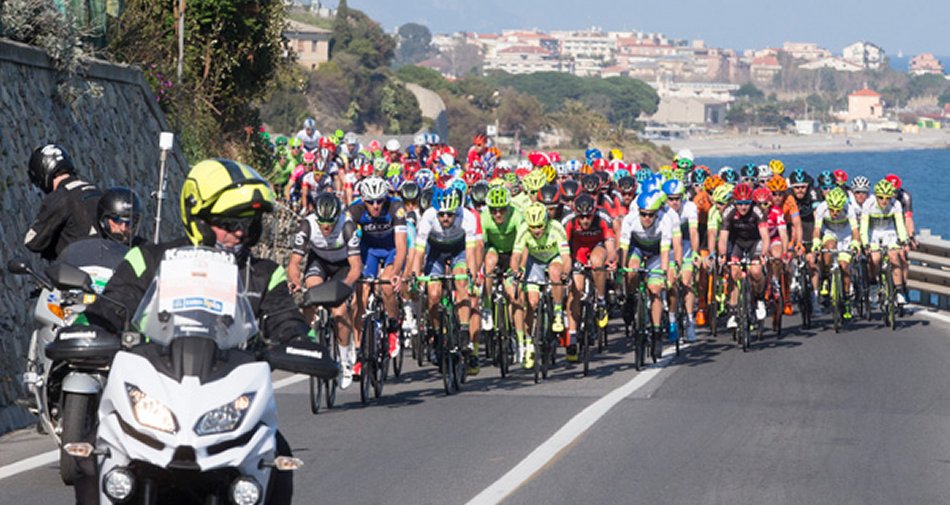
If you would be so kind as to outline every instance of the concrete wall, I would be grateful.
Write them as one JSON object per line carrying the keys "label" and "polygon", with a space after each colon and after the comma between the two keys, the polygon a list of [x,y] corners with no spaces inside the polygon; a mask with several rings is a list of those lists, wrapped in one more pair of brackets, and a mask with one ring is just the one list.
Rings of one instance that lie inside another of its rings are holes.
{"label": "concrete wall", "polygon": [[[139,233],[150,238],[154,228],[155,200],[148,197],[157,185],[159,165],[158,133],[171,130],[145,81],[138,69],[92,61],[87,68],[86,78],[103,88],[101,98],[85,97],[70,107],[56,97],[57,82],[62,78],[51,66],[45,54],[34,48],[0,38],[0,258],[3,264],[0,273],[0,434],[30,424],[32,417],[12,402],[24,393],[21,381],[31,325],[30,311],[33,301],[27,299],[32,286],[26,279],[8,274],[5,269],[6,262],[13,257],[32,258],[36,267],[45,267],[21,243],[39,205],[42,195],[29,183],[26,167],[30,154],[36,146],[52,142],[61,144],[70,152],[83,178],[103,188],[114,185],[132,186],[144,200],[148,212]],[[177,191],[188,166],[178,146],[167,161],[169,197],[163,210],[163,236],[179,235]]]}

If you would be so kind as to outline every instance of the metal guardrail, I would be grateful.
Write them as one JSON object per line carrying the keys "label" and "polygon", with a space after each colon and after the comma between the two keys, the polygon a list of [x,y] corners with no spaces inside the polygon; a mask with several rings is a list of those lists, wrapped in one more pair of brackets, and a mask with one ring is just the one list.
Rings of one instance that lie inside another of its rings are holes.
{"label": "metal guardrail", "polygon": [[920,247],[915,251],[910,251],[908,258],[910,265],[907,284],[910,301],[918,304],[932,307],[943,310],[950,310],[950,240],[944,240],[939,236],[931,235],[930,230],[924,229],[916,236]]}

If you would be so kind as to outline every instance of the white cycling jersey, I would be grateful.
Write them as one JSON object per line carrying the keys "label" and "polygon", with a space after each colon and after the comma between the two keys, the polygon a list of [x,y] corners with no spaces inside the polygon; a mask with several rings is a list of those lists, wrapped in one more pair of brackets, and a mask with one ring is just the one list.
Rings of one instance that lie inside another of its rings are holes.
{"label": "white cycling jersey", "polygon": [[815,212],[815,229],[819,231],[819,237],[823,240],[833,237],[836,241],[838,250],[846,250],[851,243],[853,230],[857,229],[859,224],[855,207],[849,201],[837,217],[832,217],[827,202],[821,202]]}
{"label": "white cycling jersey", "polygon": [[647,255],[657,255],[663,250],[670,250],[673,237],[680,235],[678,218],[676,213],[661,209],[657,214],[649,228],[644,228],[638,212],[630,212],[625,216],[621,226],[620,246],[630,251],[636,249]]}
{"label": "white cycling jersey", "polygon": [[316,151],[319,147],[319,140],[321,136],[320,132],[314,128],[312,135],[307,135],[305,128],[296,133],[296,138],[300,139],[304,149],[308,151]]}
{"label": "white cycling jersey", "polygon": [[418,223],[415,247],[417,251],[424,251],[428,245],[441,250],[462,249],[473,245],[482,238],[478,230],[476,217],[474,213],[460,207],[456,212],[456,216],[451,227],[444,229],[438,218],[438,211],[434,208],[427,209],[422,215]]}

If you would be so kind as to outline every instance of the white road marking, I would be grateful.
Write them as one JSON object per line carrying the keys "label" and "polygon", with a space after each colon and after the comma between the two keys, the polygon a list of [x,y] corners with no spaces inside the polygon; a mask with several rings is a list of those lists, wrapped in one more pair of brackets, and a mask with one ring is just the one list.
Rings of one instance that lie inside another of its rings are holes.
{"label": "white road marking", "polygon": [[950,316],[938,312],[934,312],[925,308],[915,310],[915,314],[919,314],[929,318],[936,319],[942,321],[946,323],[950,323]]}
{"label": "white road marking", "polygon": [[[20,473],[44,466],[59,460],[59,450],[57,449],[43,453],[0,467],[0,480],[13,476]],[[278,380],[273,383],[273,389],[276,390],[307,380],[310,376],[297,374]]]}
{"label": "white road marking", "polygon": [[[616,388],[577,414],[513,468],[469,501],[467,505],[491,505],[499,503],[534,476],[563,450],[577,439],[619,402],[645,385],[659,374],[672,360],[676,351],[670,347],[666,357],[637,375],[626,383]],[[687,344],[680,349],[688,348],[691,344]]]}

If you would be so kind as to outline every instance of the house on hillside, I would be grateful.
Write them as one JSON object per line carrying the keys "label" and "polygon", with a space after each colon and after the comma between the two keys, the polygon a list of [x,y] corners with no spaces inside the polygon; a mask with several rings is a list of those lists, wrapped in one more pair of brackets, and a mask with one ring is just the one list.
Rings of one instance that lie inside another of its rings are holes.
{"label": "house on hillside", "polygon": [[931,53],[923,53],[914,57],[909,64],[909,72],[913,75],[924,75],[929,74],[940,75],[944,75],[944,69],[940,61]]}
{"label": "house on hillside", "polygon": [[781,66],[776,56],[770,55],[765,56],[760,56],[753,58],[750,64],[750,73],[753,80],[760,84],[770,84],[774,78],[781,70]]}
{"label": "house on hillside", "polygon": [[864,70],[863,66],[852,61],[843,58],[829,57],[807,62],[798,66],[799,69],[812,70],[816,70],[825,68],[837,71],[850,72],[858,72]]}
{"label": "house on hillside", "polygon": [[282,35],[287,39],[287,47],[296,53],[298,64],[308,69],[312,70],[329,61],[329,42],[332,31],[317,27],[293,20],[288,20]]}
{"label": "house on hillside", "polygon": [[842,52],[843,59],[859,65],[866,69],[878,69],[883,63],[885,54],[883,49],[872,43],[864,41],[859,41],[845,47]]}
{"label": "house on hillside", "polygon": [[703,125],[711,127],[723,126],[728,108],[728,102],[713,98],[683,97],[670,96],[661,98],[656,113],[647,120],[665,125]]}
{"label": "house on hillside", "polygon": [[884,106],[882,100],[882,96],[878,93],[867,88],[853,92],[848,97],[848,112],[839,115],[839,118],[846,121],[879,121],[883,119]]}

